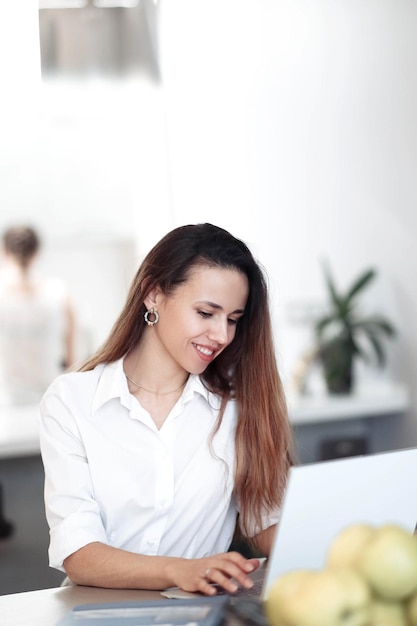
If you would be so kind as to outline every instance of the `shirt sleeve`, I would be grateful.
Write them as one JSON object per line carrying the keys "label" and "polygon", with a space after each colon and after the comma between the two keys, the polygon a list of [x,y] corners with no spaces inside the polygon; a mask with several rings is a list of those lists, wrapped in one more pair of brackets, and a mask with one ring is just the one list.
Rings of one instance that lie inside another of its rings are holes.
{"label": "shirt sleeve", "polygon": [[[254,537],[261,532],[265,530],[271,526],[276,524],[280,521],[281,513],[281,507],[277,506],[271,510],[263,510],[261,517],[261,523],[257,524],[254,518],[249,519],[247,523],[247,534],[250,538]],[[238,500],[236,503],[236,508],[240,514],[240,503]]]}
{"label": "shirt sleeve", "polygon": [[95,499],[87,458],[81,436],[74,415],[75,405],[65,381],[67,374],[56,380],[43,397],[40,407],[40,439],[41,453],[45,471],[45,501],[46,515],[50,530],[49,562],[51,567],[64,571],[63,562],[69,555],[91,542],[107,543],[106,533],[101,519],[98,505]]}
{"label": "shirt sleeve", "polygon": [[254,520],[251,520],[248,526],[248,533],[249,537],[253,537],[265,530],[271,526],[276,524],[280,521],[281,509],[277,508],[270,512],[264,512],[262,515],[262,520],[260,525],[256,524]]}

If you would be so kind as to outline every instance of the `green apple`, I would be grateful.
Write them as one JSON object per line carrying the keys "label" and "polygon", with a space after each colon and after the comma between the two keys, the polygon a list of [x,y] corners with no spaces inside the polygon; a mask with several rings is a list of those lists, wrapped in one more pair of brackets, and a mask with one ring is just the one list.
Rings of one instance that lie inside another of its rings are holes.
{"label": "green apple", "polygon": [[395,602],[379,599],[375,599],[371,605],[371,618],[368,626],[408,626],[406,610],[404,603],[399,601]]}
{"label": "green apple", "polygon": [[397,525],[386,525],[377,529],[370,541],[366,545],[357,563],[359,570],[369,583],[372,588],[381,598],[394,601],[405,599],[417,591],[417,537]]}
{"label": "green apple", "polygon": [[327,564],[331,566],[355,566],[364,548],[369,542],[377,529],[369,524],[361,523],[350,525],[341,531],[335,538],[330,545],[327,555]]}
{"label": "green apple", "polygon": [[265,603],[265,613],[270,626],[368,626],[371,602],[371,592],[365,580],[353,568],[326,568],[320,571],[309,571],[301,570],[298,575],[294,572],[283,576],[272,585]]}
{"label": "green apple", "polygon": [[282,575],[273,582],[270,588],[264,604],[265,612],[269,626],[283,626],[288,624],[287,605],[291,608],[292,604],[297,603],[303,588],[306,579],[315,573],[309,570],[294,570]]}

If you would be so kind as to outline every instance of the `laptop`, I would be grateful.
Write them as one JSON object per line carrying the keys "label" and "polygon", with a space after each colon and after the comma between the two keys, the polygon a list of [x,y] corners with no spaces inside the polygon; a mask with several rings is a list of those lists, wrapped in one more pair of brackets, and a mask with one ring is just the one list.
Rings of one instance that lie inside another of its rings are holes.
{"label": "laptop", "polygon": [[[251,575],[254,579],[254,587],[250,590],[239,589],[238,597],[255,594],[257,599],[264,600],[273,581],[286,572],[297,569],[322,569],[326,563],[327,552],[333,539],[347,526],[358,523],[365,523],[375,526],[387,524],[397,524],[412,533],[416,529],[417,517],[417,447],[368,455],[351,457],[291,467],[280,519],[269,558],[264,565]],[[168,598],[190,598],[196,595],[176,588],[170,588],[161,593]]]}
{"label": "laptop", "polygon": [[220,626],[223,618],[228,600],[227,596],[217,597],[204,596],[197,599],[168,601],[161,598],[156,600],[90,604],[78,605],[69,610],[63,618],[58,622],[57,626],[105,626]]}

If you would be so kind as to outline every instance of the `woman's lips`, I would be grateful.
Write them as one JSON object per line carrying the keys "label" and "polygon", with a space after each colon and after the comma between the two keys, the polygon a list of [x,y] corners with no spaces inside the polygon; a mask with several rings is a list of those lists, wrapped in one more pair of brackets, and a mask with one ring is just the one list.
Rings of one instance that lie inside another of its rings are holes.
{"label": "woman's lips", "polygon": [[211,361],[214,357],[216,353],[215,349],[210,348],[197,344],[193,344],[200,358],[205,361]]}

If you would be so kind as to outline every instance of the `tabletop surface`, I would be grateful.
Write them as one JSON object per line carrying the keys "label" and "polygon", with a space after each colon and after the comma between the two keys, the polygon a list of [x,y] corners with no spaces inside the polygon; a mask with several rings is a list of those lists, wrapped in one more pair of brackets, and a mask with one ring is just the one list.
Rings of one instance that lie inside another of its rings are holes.
{"label": "tabletop surface", "polygon": [[[409,405],[409,396],[408,391],[404,385],[386,383],[375,387],[360,389],[347,396],[329,396],[325,394],[314,396],[294,396],[288,395],[289,417],[292,424],[312,424],[321,422],[363,418],[368,418],[400,413],[406,411]],[[39,438],[39,409],[37,405],[7,406],[0,405],[0,458],[16,457],[40,453]]]}
{"label": "tabletop surface", "polygon": [[307,396],[293,396],[288,393],[288,404],[290,421],[295,425],[300,424],[313,424],[323,422],[336,422],[342,420],[348,420],[364,418],[372,418],[404,413],[409,407],[410,400],[407,388],[403,384],[385,383],[376,385],[370,385],[359,387],[351,394],[339,395],[320,394]]}
{"label": "tabletop surface", "polygon": [[106,602],[115,602],[158,599],[163,599],[158,591],[108,589],[78,586],[69,586],[0,596],[0,626],[56,626],[57,622],[73,607],[77,605]]}

